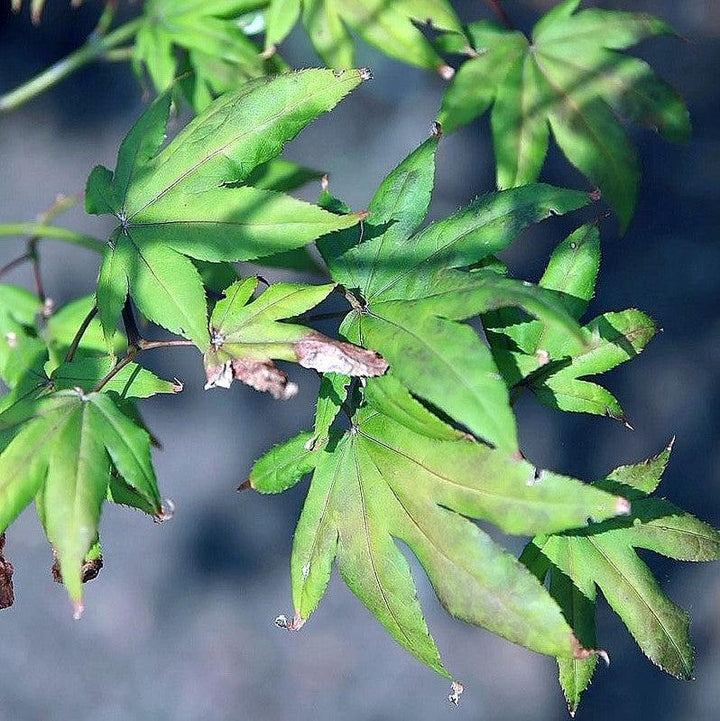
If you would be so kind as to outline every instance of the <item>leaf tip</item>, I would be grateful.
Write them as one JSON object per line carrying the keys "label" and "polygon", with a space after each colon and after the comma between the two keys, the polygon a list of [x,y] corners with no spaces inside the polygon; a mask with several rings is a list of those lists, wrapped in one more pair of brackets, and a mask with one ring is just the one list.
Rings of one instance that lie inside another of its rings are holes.
{"label": "leaf tip", "polygon": [[81,619],[84,611],[84,606],[81,600],[74,600],[72,604],[73,606],[73,619],[77,621]]}
{"label": "leaf tip", "polygon": [[252,480],[248,479],[239,484],[239,485],[236,490],[237,492],[241,492],[245,490],[247,490],[251,488],[251,481]]}
{"label": "leaf tip", "polygon": [[362,81],[368,81],[373,79],[373,74],[370,68],[366,67],[362,67],[358,69],[358,75]]}
{"label": "leaf tip", "polygon": [[454,77],[455,71],[450,65],[446,64],[442,64],[436,69],[441,78],[446,81],[449,81]]}
{"label": "leaf tip", "polygon": [[442,124],[437,120],[432,123],[431,132],[431,137],[439,141],[443,135],[443,131]]}
{"label": "leaf tip", "polygon": [[154,522],[158,523],[162,523],[170,520],[174,517],[176,508],[174,501],[170,498],[166,498],[161,503],[159,512],[154,515],[153,518]]}
{"label": "leaf tip", "polygon": [[455,706],[459,706],[460,697],[464,691],[464,687],[462,683],[456,680],[453,680],[451,686],[451,691],[448,697],[448,701]]}
{"label": "leaf tip", "polygon": [[274,624],[279,628],[290,631],[299,631],[305,623],[305,619],[303,619],[298,611],[296,611],[292,618],[288,619],[284,614],[278,615],[274,620]]}
{"label": "leaf tip", "polygon": [[589,199],[593,202],[597,202],[601,199],[602,195],[601,191],[599,188],[595,188],[589,193],[588,194]]}

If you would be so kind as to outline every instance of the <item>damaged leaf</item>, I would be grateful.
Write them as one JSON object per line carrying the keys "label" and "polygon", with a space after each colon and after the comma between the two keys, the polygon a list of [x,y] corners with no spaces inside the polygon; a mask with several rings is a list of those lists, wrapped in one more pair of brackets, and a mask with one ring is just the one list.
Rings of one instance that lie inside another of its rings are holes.
{"label": "damaged leaf", "polygon": [[269,392],[275,399],[288,399],[297,393],[297,386],[289,381],[286,374],[274,365],[273,360],[291,361],[320,372],[364,377],[382,375],[387,368],[387,363],[375,352],[344,342],[333,339],[304,326],[279,321],[299,315],[323,301],[335,286],[331,284],[320,286],[280,283],[271,286],[252,301],[248,302],[258,287],[258,277],[250,277],[229,287],[214,308],[210,323],[210,344],[203,357],[207,379],[206,389],[217,386],[228,388],[234,378],[260,391]]}
{"label": "damaged leaf", "polygon": [[77,391],[59,391],[40,398],[22,407],[12,407],[0,415],[0,428],[14,428],[14,434],[0,456],[0,533],[4,530],[35,497],[37,511],[49,541],[56,552],[59,570],[78,617],[82,610],[82,588],[84,568],[89,561],[98,561],[91,552],[97,541],[100,511],[107,494],[113,468],[128,487],[149,500],[155,513],[160,514],[161,506],[150,458],[150,440],[145,431],[136,426],[121,412],[108,394],[100,393],[83,394]]}

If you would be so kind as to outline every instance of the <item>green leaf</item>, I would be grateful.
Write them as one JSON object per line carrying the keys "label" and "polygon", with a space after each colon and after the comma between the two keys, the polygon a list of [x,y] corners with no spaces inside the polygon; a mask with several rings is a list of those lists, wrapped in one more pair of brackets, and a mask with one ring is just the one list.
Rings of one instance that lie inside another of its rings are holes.
{"label": "green leaf", "polygon": [[144,4],[144,20],[137,34],[133,51],[133,62],[136,73],[141,76],[146,69],[157,92],[166,91],[179,73],[178,50],[194,71],[187,83],[189,98],[195,110],[200,111],[217,95],[234,90],[247,80],[269,74],[280,67],[277,61],[263,58],[258,49],[245,35],[239,21],[242,14],[264,5],[266,0],[242,3],[229,1],[190,4],[173,0],[149,0]]}
{"label": "green leaf", "polygon": [[241,90],[225,95],[189,124],[165,147],[159,150],[165,130],[170,93],[161,96],[144,113],[121,145],[115,175],[104,169],[93,171],[87,184],[87,212],[112,213],[120,224],[108,242],[99,275],[96,297],[102,326],[107,338],[112,338],[128,292],[147,319],[194,341],[201,348],[207,344],[206,304],[200,277],[188,258],[213,262],[251,260],[298,248],[329,232],[357,224],[359,215],[340,216],[274,191],[237,184],[247,182],[256,169],[274,159],[284,144],[317,116],[329,110],[364,78],[363,71],[348,71],[338,75],[326,70],[309,70],[246,84]]}
{"label": "green leaf", "polygon": [[237,379],[258,390],[270,392],[275,399],[288,399],[297,392],[297,386],[289,382],[286,374],[276,367],[272,360],[294,361],[307,368],[313,368],[319,371],[366,377],[384,374],[388,364],[374,352],[332,339],[302,325],[277,322],[301,314],[324,300],[335,285],[312,286],[280,283],[271,286],[252,302],[248,303],[258,284],[258,277],[252,277],[231,285],[225,292],[225,297],[216,304],[210,322],[210,343],[204,355],[204,362],[208,382],[205,387],[229,387],[233,379]]}
{"label": "green leaf", "polygon": [[504,188],[536,181],[548,150],[549,130],[565,155],[603,194],[626,228],[634,212],[640,173],[635,152],[618,118],[625,119],[654,129],[670,141],[685,141],[690,133],[688,114],[681,97],[654,74],[648,63],[615,51],[630,47],[648,37],[673,33],[671,28],[651,15],[590,9],[574,14],[579,2],[561,4],[538,22],[529,41],[521,32],[503,29],[490,22],[475,22],[468,27],[475,54],[461,65],[446,93],[438,119],[447,131],[455,129],[491,109],[491,122],[496,158],[498,187]]}
{"label": "green leaf", "polygon": [[362,239],[347,231],[324,238],[318,245],[334,280],[358,291],[359,302],[340,330],[352,342],[378,350],[390,364],[392,375],[411,391],[484,440],[499,447],[517,450],[516,429],[507,388],[488,347],[471,327],[456,323],[498,307],[515,306],[539,317],[544,324],[559,331],[576,352],[585,346],[581,330],[553,293],[503,277],[493,270],[478,269],[477,264],[510,245],[526,226],[554,214],[568,212],[589,202],[588,195],[544,185],[531,185],[485,196],[454,214],[415,232],[427,213],[434,174],[434,158],[438,137],[436,133],[387,176],[371,201]]}
{"label": "green leaf", "polygon": [[120,411],[109,395],[101,393],[84,394],[75,390],[55,392],[14,406],[0,415],[0,428],[15,430],[15,435],[0,455],[0,527],[3,531],[33,498],[37,497],[38,513],[49,540],[56,552],[61,576],[78,615],[82,612],[82,570],[89,553],[97,541],[101,505],[108,492],[113,467],[124,485],[143,500],[146,508],[160,514],[160,502],[149,452],[150,438]]}
{"label": "green leaf", "polygon": [[[85,296],[68,303],[57,310],[46,321],[43,335],[51,355],[51,360],[44,370],[50,374],[61,364],[79,328],[94,306],[95,300],[94,296]],[[116,355],[122,354],[125,350],[127,345],[125,337],[119,332],[114,336],[112,348],[108,349],[99,318],[95,317],[90,322],[84,332],[78,346],[78,352],[95,355],[106,354],[109,350]]]}
{"label": "green leaf", "polygon": [[[344,69],[353,65],[354,53],[350,29],[367,43],[376,47],[389,56],[410,64],[439,72],[445,76],[452,71],[435,52],[416,24],[430,23],[435,28],[461,32],[461,26],[450,3],[445,0],[395,0],[391,3],[384,0],[302,0],[302,22],[318,54],[325,64],[336,69]],[[268,11],[268,44],[276,43],[287,34],[297,16],[297,0],[273,0]],[[278,21],[282,13],[282,23]]]}
{"label": "green leaf", "polygon": [[312,471],[315,466],[317,455],[310,447],[313,440],[312,433],[301,433],[293,438],[274,447],[255,462],[249,477],[249,481],[252,488],[262,493],[280,493],[295,485],[303,476]]}
{"label": "green leaf", "polygon": [[541,370],[537,378],[528,385],[541,403],[560,410],[606,415],[625,422],[624,411],[617,400],[605,389],[592,382],[581,380],[582,377],[596,375],[607,371],[633,358],[641,352],[657,331],[655,324],[646,314],[634,309],[620,312],[603,314],[584,327],[588,342],[588,349],[574,355],[569,355],[563,345],[550,351],[553,358],[567,356],[567,360]]}
{"label": "green leaf", "polygon": [[[135,398],[147,398],[159,394],[174,394],[182,391],[182,383],[162,380],[150,371],[134,363],[129,363],[113,376],[103,387],[103,392],[114,392],[124,399]],[[114,358],[106,356],[94,357],[77,354],[71,362],[60,364],[52,373],[51,378],[57,390],[80,388],[89,393],[106,375],[115,365]]]}
{"label": "green leaf", "polygon": [[[444,606],[451,614],[540,652],[571,657],[582,653],[559,610],[537,580],[466,517],[487,519],[509,533],[529,533],[531,529],[585,525],[588,516],[607,518],[627,510],[627,501],[569,479],[542,471],[540,483],[533,482],[539,472],[519,457],[467,440],[436,440],[416,434],[373,409],[357,412],[350,431],[342,435],[331,431],[330,443],[315,453],[315,470],[295,536],[291,565],[293,597],[296,614],[290,626],[298,629],[313,611],[325,591],[334,558],[345,582],[401,645],[438,673],[448,676],[423,619],[408,565],[393,539],[401,540],[417,556]],[[296,479],[295,468],[291,466],[288,481]]]}
{"label": "green leaf", "polygon": [[[720,559],[720,533],[665,500],[649,496],[658,484],[670,454],[671,444],[656,457],[632,466],[622,466],[597,483],[596,487],[622,493],[633,498],[631,514],[621,519],[613,519],[559,535],[535,538],[524,551],[522,559],[543,578],[550,573],[550,591],[559,603],[581,642],[595,635],[595,597],[597,586],[650,660],[665,671],[680,678],[691,678],[693,654],[688,634],[688,619],[686,613],[665,596],[647,567],[635,553],[635,548],[644,548],[679,560],[706,561]],[[582,693],[591,680],[595,659],[559,659],[561,683],[572,714],[576,711]]]}
{"label": "green leaf", "polygon": [[[531,390],[541,403],[560,410],[605,415],[626,422],[624,412],[616,398],[604,388],[582,378],[605,372],[638,355],[657,332],[655,324],[648,316],[634,309],[600,315],[582,328],[580,348],[561,325],[528,320],[514,307],[483,314],[483,326],[497,366],[509,386],[523,385]],[[595,224],[586,224],[577,229],[555,249],[539,284],[541,291],[555,298],[555,307],[560,306],[569,317],[580,319],[593,295],[599,266],[599,233]],[[523,310],[532,311],[528,305]]]}

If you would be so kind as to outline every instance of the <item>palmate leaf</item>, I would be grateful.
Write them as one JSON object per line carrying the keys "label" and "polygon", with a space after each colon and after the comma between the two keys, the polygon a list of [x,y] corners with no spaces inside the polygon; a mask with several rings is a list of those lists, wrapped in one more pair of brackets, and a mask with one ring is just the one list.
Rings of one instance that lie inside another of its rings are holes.
{"label": "palmate leaf", "polygon": [[247,83],[241,90],[224,95],[185,127],[166,147],[161,150],[170,103],[170,93],[160,96],[144,113],[121,144],[114,174],[100,166],[89,175],[85,206],[90,214],[114,214],[120,224],[109,241],[100,270],[96,295],[99,315],[106,337],[112,337],[128,292],[146,318],[205,347],[208,341],[205,295],[198,271],[189,258],[212,262],[250,260],[301,247],[324,234],[357,223],[360,215],[341,217],[285,195],[243,184],[257,167],[277,156],[283,145],[317,116],[329,110],[368,75],[361,69],[337,74],[324,70],[308,70]]}
{"label": "palmate leaf", "polygon": [[0,455],[0,529],[4,530],[35,496],[42,525],[57,555],[60,573],[78,615],[82,610],[82,569],[88,555],[98,538],[98,525],[102,503],[108,494],[113,469],[135,496],[142,498],[147,509],[157,516],[162,510],[150,458],[150,437],[122,413],[109,395],[104,393],[83,394],[80,390],[54,392],[22,407],[14,406],[0,415],[0,427],[5,434],[11,428],[15,435]]}
{"label": "palmate leaf", "polygon": [[[587,344],[578,351],[573,351],[563,334],[524,317],[514,309],[503,309],[483,315],[483,325],[496,363],[509,387],[521,385],[530,389],[541,403],[559,410],[603,415],[626,422],[624,411],[615,397],[603,387],[583,378],[603,373],[638,355],[657,332],[656,324],[647,315],[635,309],[602,314],[585,325],[582,330]],[[570,315],[580,320],[593,294],[599,266],[599,230],[595,224],[587,224],[576,230],[554,250],[539,285],[555,294]]]}
{"label": "palmate leaf", "polygon": [[[653,663],[674,676],[687,679],[692,676],[693,652],[688,635],[688,618],[686,613],[665,596],[648,568],[635,553],[635,548],[647,549],[678,560],[707,561],[720,559],[720,533],[667,501],[650,494],[656,489],[670,455],[672,444],[659,455],[642,463],[618,468],[594,486],[610,492],[618,492],[632,499],[632,513],[621,520],[615,519],[558,535],[537,537],[527,546],[521,558],[541,579],[550,574],[550,589],[582,644],[594,644],[596,587],[600,589],[610,605],[624,622],[643,652]],[[564,659],[558,659],[561,685],[573,715],[593,674],[596,659]]]}
{"label": "palmate leaf", "polygon": [[269,392],[275,399],[288,399],[297,393],[297,385],[289,382],[286,374],[276,367],[272,360],[294,361],[303,366],[323,372],[366,377],[382,375],[387,368],[387,363],[374,352],[326,336],[305,326],[277,321],[297,316],[320,303],[334,289],[334,285],[311,286],[298,284],[278,283],[271,286],[252,302],[247,303],[258,287],[259,278],[251,277],[230,286],[215,307],[210,322],[210,342],[203,358],[207,377],[206,388],[217,386],[228,388],[234,378],[258,390]]}
{"label": "palmate leaf", "polygon": [[[498,188],[507,188],[537,180],[547,152],[550,132],[566,157],[598,188],[617,213],[624,229],[629,224],[635,205],[639,179],[637,156],[617,116],[654,129],[671,142],[687,140],[690,130],[688,114],[682,99],[643,61],[616,51],[631,47],[645,38],[673,32],[667,24],[651,16],[635,13],[590,9],[575,13],[581,0],[564,0],[546,14],[535,26],[530,40],[520,32],[507,30],[489,22],[472,23],[467,30],[472,40],[474,56],[461,65],[445,95],[438,120],[449,131],[485,113],[492,105],[491,122],[496,159]],[[466,39],[447,38],[445,48],[459,52]]]}
{"label": "palmate leaf", "polygon": [[426,141],[385,178],[370,203],[361,236],[351,230],[328,237],[318,244],[334,280],[358,292],[359,303],[340,328],[348,340],[379,351],[390,364],[390,373],[416,395],[422,397],[482,439],[500,447],[517,450],[516,428],[505,384],[486,345],[472,328],[457,322],[494,308],[515,305],[542,319],[543,325],[559,328],[576,351],[583,348],[580,328],[554,295],[540,288],[502,277],[490,269],[466,270],[510,245],[525,227],[550,215],[568,212],[589,202],[586,194],[538,184],[481,197],[456,213],[415,232],[427,213],[433,182],[437,136]]}
{"label": "palmate leaf", "polygon": [[[328,439],[311,450],[313,435],[305,433],[275,448],[255,464],[248,483],[263,494],[281,492],[314,468],[313,477],[295,535],[291,565],[295,617],[287,624],[295,630],[304,624],[323,596],[334,559],[345,582],[399,643],[432,669],[449,678],[423,618],[408,565],[394,541],[403,541],[422,564],[442,604],[453,615],[537,651],[567,657],[586,657],[592,652],[580,647],[548,593],[524,568],[467,518],[484,518],[509,533],[526,534],[539,527],[563,528],[586,523],[588,517],[606,518],[628,511],[627,500],[573,480],[535,469],[518,456],[463,438],[449,427],[441,441],[419,435],[369,406],[354,414],[349,432],[331,431]],[[410,412],[422,426],[440,422],[409,396]]]}
{"label": "palmate leaf", "polygon": [[133,64],[139,76],[146,70],[156,90],[161,93],[170,87],[183,66],[178,64],[178,50],[182,51],[187,64],[192,72],[183,80],[182,87],[196,111],[204,109],[217,95],[236,89],[246,81],[286,69],[284,63],[277,57],[265,59],[243,30],[243,15],[256,10],[266,4],[267,0],[145,0],[143,21],[137,34],[133,51]]}
{"label": "palmate leaf", "polygon": [[340,70],[354,65],[354,47],[350,31],[388,55],[413,65],[440,72],[445,78],[452,74],[452,70],[435,51],[414,23],[422,24],[429,23],[435,28],[461,32],[461,25],[448,0],[270,0],[266,15],[266,49],[271,49],[281,42],[300,18],[317,53],[327,66]]}

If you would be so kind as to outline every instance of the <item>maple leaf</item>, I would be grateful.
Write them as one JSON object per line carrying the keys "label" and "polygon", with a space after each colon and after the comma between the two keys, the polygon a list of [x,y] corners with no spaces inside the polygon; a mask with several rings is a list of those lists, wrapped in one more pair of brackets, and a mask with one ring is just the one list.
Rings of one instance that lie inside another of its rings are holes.
{"label": "maple leaf", "polygon": [[580,329],[555,296],[544,289],[500,276],[489,268],[469,269],[511,244],[525,227],[550,215],[567,212],[588,203],[587,194],[536,184],[484,196],[452,215],[415,232],[427,213],[433,184],[435,152],[439,134],[426,141],[385,178],[370,203],[361,236],[352,232],[334,234],[317,244],[335,281],[357,292],[358,302],[341,327],[341,333],[351,341],[377,350],[390,363],[390,372],[412,391],[469,429],[475,435],[499,447],[517,449],[516,427],[506,387],[489,350],[473,328],[457,322],[491,309],[508,305],[517,306],[542,319],[543,324],[559,328],[576,351],[584,348]]}
{"label": "maple leaf", "polygon": [[[635,309],[601,314],[584,325],[582,331],[586,342],[584,348],[574,351],[563,334],[521,316],[515,309],[504,309],[483,315],[483,325],[497,365],[509,387],[528,387],[542,404],[559,410],[604,415],[627,423],[624,411],[615,397],[603,387],[583,378],[603,373],[637,356],[657,332],[656,324],[645,314]],[[594,292],[600,259],[599,232],[596,224],[586,224],[575,231],[554,249],[539,286],[555,294],[570,315],[579,320],[583,315]]]}
{"label": "maple leaf", "polygon": [[361,69],[338,74],[325,70],[309,70],[246,83],[241,90],[224,95],[188,124],[167,146],[161,149],[171,100],[169,91],[151,104],[122,142],[114,173],[103,167],[95,168],[88,179],[85,208],[92,214],[113,214],[120,224],[110,238],[101,264],[96,295],[99,317],[107,338],[113,335],[128,293],[146,318],[205,347],[208,341],[206,300],[200,276],[189,257],[209,262],[251,260],[300,247],[328,232],[358,223],[360,215],[340,217],[281,193],[243,184],[255,169],[275,157],[283,145],[318,115],[329,110],[368,75]]}
{"label": "maple leaf", "polygon": [[286,37],[300,18],[316,51],[326,65],[338,70],[354,66],[354,49],[350,29],[369,44],[378,48],[386,54],[407,63],[440,72],[444,77],[450,77],[452,70],[435,51],[414,23],[427,23],[436,28],[461,32],[461,26],[450,3],[445,0],[270,0],[266,15],[266,50],[270,51]]}
{"label": "maple leaf", "polygon": [[266,0],[145,0],[143,21],[137,33],[133,50],[133,64],[139,77],[145,68],[156,90],[161,93],[172,85],[179,71],[178,51],[182,51],[192,73],[180,83],[196,111],[202,110],[218,95],[237,88],[247,80],[286,70],[287,66],[277,57],[264,58],[246,34],[252,27],[253,16],[248,14],[266,4]]}
{"label": "maple leaf", "polygon": [[[467,518],[479,518],[492,522],[507,533],[528,534],[534,528],[561,528],[586,523],[589,516],[601,519],[628,511],[626,500],[571,479],[536,469],[516,454],[493,449],[472,440],[443,423],[407,393],[405,411],[421,427],[435,428],[435,439],[414,432],[372,407],[373,397],[368,395],[368,405],[354,414],[349,431],[331,430],[323,442],[312,444],[318,433],[303,433],[271,450],[253,466],[248,485],[264,494],[282,492],[312,470],[313,476],[293,542],[291,573],[295,617],[285,624],[295,630],[303,625],[325,592],[334,559],[345,582],[399,643],[429,667],[449,678],[425,623],[407,562],[394,541],[401,540],[422,564],[443,606],[453,615],[536,651],[567,657],[586,657],[593,651],[581,648],[547,591],[515,560]],[[319,406],[315,422],[328,416],[327,410]]]}
{"label": "maple leaf", "polygon": [[[636,548],[647,549],[674,559],[688,561],[707,561],[720,559],[720,533],[664,499],[653,496],[670,456],[672,443],[657,456],[641,463],[616,468],[605,479],[594,484],[596,488],[623,495],[633,501],[630,515],[559,534],[534,538],[520,558],[541,580],[550,575],[550,592],[559,604],[582,644],[595,644],[596,591],[598,587],[612,608],[620,617],[645,655],[657,666],[676,677],[689,679],[692,673],[693,653],[688,634],[688,615],[664,594],[648,568],[635,552]],[[561,685],[573,716],[592,677],[597,658],[582,659],[558,659]]]}
{"label": "maple leaf", "polygon": [[297,393],[297,386],[289,382],[286,374],[276,367],[272,360],[292,361],[324,373],[329,372],[362,377],[382,375],[387,368],[387,363],[373,351],[330,338],[305,326],[277,321],[297,316],[315,306],[327,297],[336,285],[309,286],[300,284],[278,283],[270,286],[252,302],[248,302],[258,287],[259,278],[253,277],[232,284],[224,293],[224,297],[215,305],[210,322],[210,343],[204,357],[207,380],[206,388],[217,386],[228,387],[234,378],[258,390],[269,392],[275,399],[288,399]]}
{"label": "maple leaf", "polygon": [[78,616],[82,610],[83,567],[92,557],[91,550],[98,541],[98,525],[102,503],[111,492],[113,468],[119,479],[119,487],[130,489],[132,496],[142,498],[145,509],[158,517],[163,513],[150,458],[150,437],[121,411],[109,394],[67,390],[15,404],[0,415],[0,434],[5,442],[0,460],[0,534],[34,498],[41,523],[56,554],[61,576]]}
{"label": "maple leaf", "polygon": [[[635,206],[640,175],[636,154],[617,116],[653,128],[670,141],[685,141],[690,135],[689,115],[681,98],[672,88],[655,76],[648,63],[616,51],[631,47],[645,38],[674,32],[661,20],[645,14],[590,9],[574,14],[581,0],[565,0],[553,8],[537,23],[529,40],[522,32],[505,29],[491,22],[478,22],[468,25],[472,57],[461,65],[445,95],[438,119],[448,131],[467,123],[490,109],[499,188],[508,188],[537,180],[547,152],[550,132],[567,159],[595,184],[618,214],[623,229],[629,224]],[[466,51],[466,37],[457,35],[445,39],[443,48],[455,52]]]}

